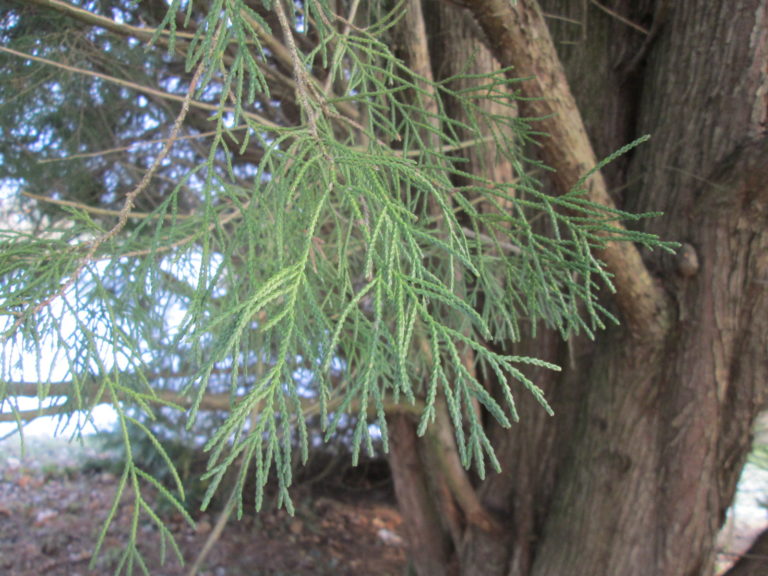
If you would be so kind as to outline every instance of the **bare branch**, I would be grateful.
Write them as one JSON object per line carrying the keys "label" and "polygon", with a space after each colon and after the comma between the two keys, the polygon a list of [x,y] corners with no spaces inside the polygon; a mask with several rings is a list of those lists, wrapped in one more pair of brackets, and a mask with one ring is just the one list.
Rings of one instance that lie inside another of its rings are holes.
{"label": "bare branch", "polygon": [[[119,23],[109,18],[103,17],[81,8],[59,0],[26,0],[31,4],[35,4],[53,9],[73,18],[90,25],[100,27],[122,35],[131,36],[148,41],[157,33],[157,29],[153,28],[138,27]],[[167,44],[170,33],[163,31],[160,35],[158,42],[161,44]],[[175,36],[189,40],[193,38],[193,34],[181,32],[175,32]]]}
{"label": "bare branch", "polygon": [[[47,385],[35,382],[11,382],[5,384],[7,396],[23,396],[38,397],[42,389],[44,398],[69,398],[72,393],[72,382],[58,382]],[[25,411],[0,413],[0,422],[27,422],[42,416],[51,416],[68,414],[87,407],[77,407],[70,403],[65,403],[60,405]],[[230,411],[238,404],[238,398],[227,394],[209,394],[203,396],[200,406],[201,410],[222,411]],[[192,407],[192,399],[171,390],[153,390],[152,394],[158,403],[188,408]],[[384,404],[385,413],[409,415],[414,418],[420,417],[424,409],[423,401],[418,400],[413,404],[396,403],[389,401]],[[305,417],[320,414],[319,404],[315,399],[307,398],[301,401],[302,410]],[[100,386],[96,379],[81,385],[81,395],[85,398],[92,396],[99,390]],[[343,398],[335,398],[328,402],[328,410],[333,411],[342,404]],[[350,404],[347,410],[351,413],[360,410],[359,400]],[[367,409],[368,417],[376,418],[376,408],[370,405]]]}
{"label": "bare branch", "polygon": [[650,34],[650,30],[647,29],[635,23],[613,10],[607,7],[596,0],[591,0],[591,3],[604,12],[614,18],[626,25],[643,34],[647,36]]}
{"label": "bare branch", "polygon": [[[74,154],[63,157],[43,159],[38,161],[39,164],[55,163],[87,158],[100,157],[111,154],[129,151],[138,147],[155,144],[167,143],[171,138],[159,138],[150,140],[136,141],[126,146],[115,147],[107,149],[91,152]],[[190,134],[183,136],[179,136],[174,140],[178,141],[203,139],[217,134],[217,130],[212,130],[196,134]],[[234,132],[244,130],[249,127],[244,124],[228,128],[228,132]]]}
{"label": "bare branch", "polygon": [[[100,73],[71,66],[48,59],[0,46],[0,52],[5,52],[18,57],[43,63],[75,73],[98,78],[114,84],[126,87],[144,93],[184,104],[187,98],[155,89],[136,83]],[[210,104],[190,99],[188,106],[215,112],[223,111],[228,112],[234,112],[234,108],[221,107],[215,104]],[[242,115],[268,128],[279,128],[279,125],[255,113],[243,111]]]}
{"label": "bare branch", "polygon": [[302,61],[294,41],[293,34],[287,19],[281,0],[277,0],[274,5],[276,13],[282,29],[294,74],[294,79],[296,83],[296,94],[297,100],[307,117],[307,124],[311,132],[317,140],[319,138],[317,127],[317,112],[311,105],[307,87],[308,81],[308,74]]}
{"label": "bare branch", "polygon": [[[106,216],[114,216],[119,217],[122,212],[119,211],[101,208],[84,204],[80,202],[55,199],[25,191],[20,194],[38,201],[59,206],[64,206],[84,211],[92,214]],[[137,212],[132,211],[128,213],[128,218],[135,219],[159,219],[161,218],[166,220],[185,219],[192,217],[192,214],[159,215],[151,213]]]}

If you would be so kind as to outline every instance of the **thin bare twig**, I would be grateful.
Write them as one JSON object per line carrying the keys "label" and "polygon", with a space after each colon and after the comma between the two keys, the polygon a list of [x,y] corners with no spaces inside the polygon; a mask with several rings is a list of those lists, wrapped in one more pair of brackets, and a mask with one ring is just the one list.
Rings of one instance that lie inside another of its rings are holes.
{"label": "thin bare twig", "polygon": [[[154,89],[143,85],[108,75],[71,66],[48,59],[0,46],[0,52],[8,53],[18,57],[39,62],[75,73],[98,78],[114,84],[129,88],[143,93],[184,104],[188,99],[184,97]],[[234,112],[234,108],[221,108],[216,105],[189,99],[187,106],[215,112],[221,111]],[[280,128],[279,125],[255,113],[243,111],[242,115],[268,128]]]}
{"label": "thin bare twig", "polygon": [[[37,164],[43,164],[61,162],[79,159],[97,157],[128,151],[138,147],[155,144],[166,143],[171,139],[167,138],[160,138],[158,139],[139,141],[134,142],[129,145],[120,147],[116,147],[98,151],[69,155],[64,157],[39,160]],[[217,129],[196,134],[191,134],[183,136],[179,136],[175,141],[192,140],[205,138],[212,136],[217,135]],[[246,124],[241,124],[227,130],[233,132],[243,130],[248,128]]]}
{"label": "thin bare twig", "polygon": [[582,21],[552,13],[543,12],[543,16],[548,19],[551,19],[560,21],[575,25],[582,26]]}
{"label": "thin bare twig", "polygon": [[649,30],[635,23],[613,10],[605,6],[596,0],[591,0],[591,3],[601,10],[607,14],[646,36],[650,34]]}
{"label": "thin bare twig", "polygon": [[[25,196],[41,202],[78,209],[93,214],[105,216],[120,216],[121,211],[106,209],[88,205],[79,202],[55,199],[25,191],[20,193]],[[128,218],[133,219],[163,219],[167,220],[178,219],[186,219],[192,217],[192,214],[170,215],[157,215],[152,213],[138,212],[129,212]]]}
{"label": "thin bare twig", "polygon": [[507,241],[495,239],[483,233],[475,233],[473,230],[463,227],[461,229],[464,235],[470,238],[474,238],[491,245],[497,245],[506,252],[517,255],[523,253],[520,247]]}
{"label": "thin bare twig", "polygon": [[192,565],[187,572],[187,576],[195,576],[199,572],[200,568],[210,552],[220,538],[227,523],[234,509],[238,492],[238,488],[236,484],[228,499],[225,507],[220,514],[213,529],[209,535],[203,547]]}
{"label": "thin bare twig", "polygon": [[283,6],[281,0],[277,0],[274,4],[276,14],[284,35],[285,41],[291,58],[296,86],[297,99],[301,108],[303,109],[307,117],[307,123],[311,132],[316,139],[320,139],[317,128],[317,111],[311,106],[309,94],[307,87],[308,79],[308,74],[304,67],[293,37],[293,33]]}
{"label": "thin bare twig", "polygon": [[[342,36],[347,37],[350,33],[352,27],[352,23],[355,18],[359,8],[360,0],[353,0],[348,19],[345,21]],[[329,72],[323,89],[326,96],[330,96],[332,87],[333,76]],[[334,56],[332,60],[335,60],[339,47],[338,43],[335,48]]]}
{"label": "thin bare twig", "polygon": [[[112,19],[98,15],[87,10],[59,0],[26,0],[29,2],[50,8],[66,14],[71,17],[91,25],[100,27],[122,35],[133,36],[140,39],[149,40],[157,33],[157,29],[146,27],[138,27],[116,22]],[[168,41],[171,33],[163,30],[160,34],[160,41],[165,45]],[[195,36],[190,33],[186,33],[176,31],[174,36],[190,40]]]}
{"label": "thin bare twig", "polygon": [[[191,242],[200,235],[196,233],[188,236],[180,240],[165,246],[141,250],[137,250],[121,254],[121,257],[130,258],[166,252],[185,245]],[[243,203],[242,209],[234,211],[226,215],[209,224],[206,231],[210,231],[242,216],[242,212],[248,208],[250,201]]]}

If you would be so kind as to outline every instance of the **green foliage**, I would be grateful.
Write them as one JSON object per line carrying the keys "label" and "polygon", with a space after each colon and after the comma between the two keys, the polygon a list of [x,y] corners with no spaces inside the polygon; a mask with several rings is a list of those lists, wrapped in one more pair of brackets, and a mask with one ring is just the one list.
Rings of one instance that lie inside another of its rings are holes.
{"label": "green foliage", "polygon": [[764,470],[768,470],[768,446],[764,445],[757,445],[749,455],[749,462],[753,464],[757,467]]}
{"label": "green foliage", "polygon": [[[142,487],[152,486],[186,518],[183,481],[149,424],[159,410],[189,407],[188,427],[200,418],[209,394],[229,394],[229,411],[208,440],[207,504],[230,468],[237,467],[236,491],[241,497],[248,473],[255,473],[258,509],[267,479],[276,475],[280,500],[289,510],[294,450],[305,460],[310,446],[307,417],[319,414],[327,438],[354,415],[353,459],[361,449],[374,450],[370,423],[378,424],[386,450],[386,414],[404,404],[421,406],[420,433],[434,420],[437,395],[445,395],[463,464],[484,474],[487,463],[498,469],[493,449],[475,409],[477,403],[504,427],[519,418],[511,388],[516,381],[552,413],[541,391],[523,372],[528,365],[559,369],[538,359],[508,355],[505,346],[544,325],[559,330],[565,339],[581,331],[591,336],[615,317],[598,301],[597,291],[611,280],[594,254],[609,239],[666,247],[654,237],[616,228],[616,221],[638,217],[589,203],[581,189],[553,198],[535,177],[523,152],[532,138],[531,123],[515,116],[514,86],[506,71],[472,76],[474,89],[452,90],[452,79],[433,81],[417,76],[387,48],[387,31],[397,23],[399,7],[367,27],[351,25],[318,0],[286,14],[292,3],[213,0],[204,8],[175,0],[160,20],[149,50],[110,35],[104,52],[116,62],[133,63],[134,81],[174,94],[190,108],[191,139],[161,143],[172,161],[157,163],[160,150],[122,151],[123,159],[156,172],[153,186],[142,188],[136,175],[107,190],[116,173],[105,155],[66,161],[67,157],[100,147],[87,139],[72,141],[72,132],[86,123],[67,123],[69,94],[96,94],[115,134],[130,141],[186,115],[156,102],[122,115],[119,106],[135,95],[112,80],[79,75],[4,55],[3,66],[28,66],[42,77],[40,94],[61,94],[58,102],[3,100],[6,136],[28,123],[29,140],[36,144],[46,132],[45,118],[59,118],[60,127],[50,130],[50,148],[35,144],[37,159],[64,161],[57,204],[33,204],[38,225],[9,225],[0,231],[0,307],[3,347],[0,398],[13,405],[11,384],[31,357],[43,398],[56,380],[67,379],[68,410],[89,410],[99,402],[111,402],[118,414],[127,456],[112,514],[125,489],[134,493],[133,530],[117,571],[146,570],[137,544],[138,517],[146,514],[175,547],[162,522],[142,496]],[[471,146],[495,146],[498,161],[509,161],[517,172],[514,182],[496,182],[465,170],[460,151]],[[131,452],[130,426],[142,431],[172,472],[175,494],[137,464]],[[17,6],[18,22],[7,16],[3,33],[21,49],[41,45],[26,25],[31,16]],[[34,167],[13,159],[24,190],[42,193],[51,182],[34,177]],[[169,61],[187,70],[175,84],[158,80]],[[460,102],[465,119],[448,117],[443,102]],[[507,114],[489,113],[480,104],[489,99],[508,107]],[[85,71],[96,69],[93,51],[78,64]],[[201,109],[212,138],[200,138]],[[191,37],[176,29],[182,19],[193,25]],[[49,59],[57,57],[52,44],[37,51]],[[138,210],[121,199],[136,191]],[[477,134],[478,141],[461,142],[459,132]],[[486,375],[494,374],[499,389],[489,391]],[[140,8],[119,4],[126,18]],[[240,159],[255,150],[258,162]],[[169,401],[166,390],[182,393]]]}

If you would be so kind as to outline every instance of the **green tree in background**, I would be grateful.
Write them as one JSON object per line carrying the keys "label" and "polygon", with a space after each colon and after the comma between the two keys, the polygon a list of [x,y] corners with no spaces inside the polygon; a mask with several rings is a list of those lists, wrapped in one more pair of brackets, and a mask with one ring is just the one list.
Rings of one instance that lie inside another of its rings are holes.
{"label": "green tree in background", "polygon": [[[594,574],[710,574],[715,536],[748,449],[750,424],[763,401],[768,333],[765,134],[766,16],[764,0],[743,1],[727,18],[718,13],[730,3],[699,0],[590,3],[520,0],[386,3],[217,0],[160,2],[34,0],[2,3],[0,148],[5,212],[0,260],[3,353],[0,392],[7,420],[33,417],[15,408],[16,396],[66,396],[56,411],[75,412],[106,402],[116,407],[128,450],[120,489],[133,493],[135,518],[147,514],[170,537],[141,494],[151,484],[181,510],[181,503],[131,458],[129,425],[155,439],[148,421],[161,410],[192,426],[214,409],[220,416],[208,441],[210,498],[227,472],[234,470],[236,503],[248,477],[256,480],[259,507],[265,483],[272,477],[288,509],[293,457],[305,458],[315,436],[307,421],[317,417],[326,438],[351,421],[353,456],[373,448],[374,423],[387,450],[417,573],[553,575],[573,572],[574,565]],[[143,563],[135,529],[119,565],[127,570]],[[677,257],[654,235],[683,244]],[[626,211],[665,216],[644,220]]]}

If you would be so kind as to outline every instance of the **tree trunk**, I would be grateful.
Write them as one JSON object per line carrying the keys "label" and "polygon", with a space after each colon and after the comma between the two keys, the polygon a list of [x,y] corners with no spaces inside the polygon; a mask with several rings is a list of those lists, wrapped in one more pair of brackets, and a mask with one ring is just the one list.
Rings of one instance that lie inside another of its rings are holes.
{"label": "tree trunk", "polygon": [[[511,430],[490,430],[504,471],[474,485],[480,502],[502,532],[488,531],[464,518],[461,540],[452,550],[463,575],[538,576],[585,574],[704,576],[714,572],[714,540],[734,493],[736,482],[750,444],[751,423],[763,404],[768,371],[768,67],[768,7],[765,0],[606,1],[598,3],[542,0],[544,13],[570,19],[547,19],[554,41],[542,27],[538,5],[530,0],[468,1],[475,23],[455,3],[442,3],[431,33],[433,68],[440,78],[464,64],[460,55],[478,54],[475,65],[484,65],[481,33],[502,65],[516,67],[516,75],[545,77],[542,105],[558,111],[552,134],[572,134],[582,120],[592,143],[553,148],[544,140],[545,157],[558,171],[552,187],[561,191],[574,184],[573,171],[593,149],[602,157],[643,134],[652,134],[651,141],[603,171],[606,194],[594,199],[638,211],[663,211],[665,215],[642,222],[642,228],[683,244],[678,255],[646,254],[641,261],[620,251],[606,259],[620,289],[637,278],[639,292],[613,300],[625,324],[598,335],[594,343],[578,339],[565,344],[552,332],[517,344],[515,350],[562,364],[562,374],[530,374],[545,391],[557,414],[550,419],[522,389],[517,395],[522,422]],[[556,45],[568,82],[563,84],[544,57],[548,43]],[[474,34],[474,49],[448,50]],[[534,96],[543,87],[524,83]],[[578,111],[563,104],[573,95]]]}
{"label": "tree trunk", "polygon": [[435,501],[434,493],[428,484],[423,471],[425,463],[420,452],[419,445],[413,424],[406,416],[396,415],[390,418],[389,425],[391,440],[390,461],[397,499],[406,521],[405,528],[410,546],[410,559],[412,567],[418,574],[446,574],[448,567],[449,548]]}

